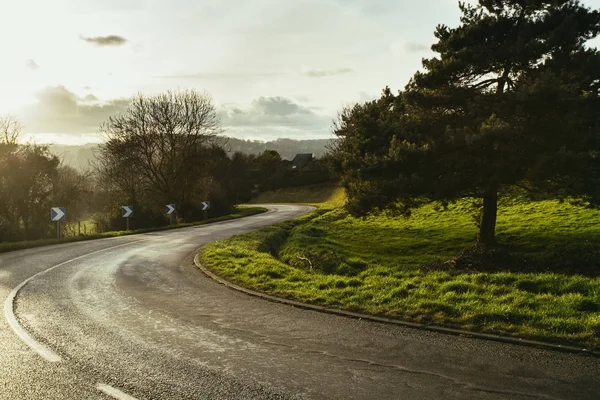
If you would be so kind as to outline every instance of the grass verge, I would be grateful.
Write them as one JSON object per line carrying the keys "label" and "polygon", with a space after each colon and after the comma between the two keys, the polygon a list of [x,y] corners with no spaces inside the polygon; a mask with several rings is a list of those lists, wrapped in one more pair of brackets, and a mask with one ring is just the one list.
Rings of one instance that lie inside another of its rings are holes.
{"label": "grass verge", "polygon": [[372,216],[365,219],[352,218],[340,209],[321,209],[312,214],[249,234],[234,237],[208,245],[201,254],[203,264],[217,274],[233,282],[259,291],[309,303],[417,322],[580,346],[597,350],[600,346],[600,212],[555,201],[526,202],[517,200],[503,203],[498,218],[498,238],[504,246],[496,252],[483,256],[472,250],[476,231],[469,202],[461,202],[441,212],[430,206],[419,208],[409,219]]}
{"label": "grass verge", "polygon": [[9,242],[0,242],[0,253],[31,248],[57,244],[75,242],[120,236],[144,233],[174,229],[200,225],[229,220],[236,219],[262,213],[268,210],[261,207],[237,207],[234,213],[219,217],[191,223],[187,223],[157,228],[142,229],[127,231],[114,231],[97,234],[80,236],[71,236],[59,239],[46,239],[31,241]]}
{"label": "grass verge", "polygon": [[346,199],[346,195],[342,188],[334,184],[328,183],[312,185],[307,186],[284,188],[260,193],[250,201],[255,204],[276,203],[292,203],[315,204],[319,204],[323,206],[334,207],[339,207],[343,205]]}

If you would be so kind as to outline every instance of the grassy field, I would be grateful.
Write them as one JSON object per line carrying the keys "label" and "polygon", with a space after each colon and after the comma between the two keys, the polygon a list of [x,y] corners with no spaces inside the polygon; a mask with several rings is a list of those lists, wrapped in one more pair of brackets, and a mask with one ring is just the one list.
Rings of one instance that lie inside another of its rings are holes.
{"label": "grassy field", "polygon": [[413,321],[578,345],[598,349],[600,344],[600,212],[555,201],[504,201],[500,208],[498,223],[498,238],[503,245],[499,250],[484,256],[473,249],[476,230],[469,202],[463,201],[441,212],[428,205],[419,209],[409,219],[374,216],[363,219],[352,218],[340,209],[323,208],[310,215],[253,233],[217,242],[205,248],[202,254],[203,263],[218,274],[234,282],[265,292],[310,303]]}
{"label": "grassy field", "polygon": [[344,205],[346,197],[343,189],[338,186],[330,184],[315,185],[293,188],[285,188],[259,193],[250,203],[256,204],[275,203],[290,203],[319,204],[324,206],[337,207]]}
{"label": "grassy field", "polygon": [[[59,239],[46,239],[31,241],[9,242],[0,242],[0,253],[24,249],[64,243],[75,242],[89,240],[112,237],[135,234],[145,233],[164,230],[174,229],[205,224],[222,221],[240,218],[257,214],[267,211],[264,207],[237,207],[234,213],[227,215],[198,222],[181,224],[156,228],[127,231],[116,231],[83,235],[72,235]],[[90,232],[91,227],[86,230]]]}

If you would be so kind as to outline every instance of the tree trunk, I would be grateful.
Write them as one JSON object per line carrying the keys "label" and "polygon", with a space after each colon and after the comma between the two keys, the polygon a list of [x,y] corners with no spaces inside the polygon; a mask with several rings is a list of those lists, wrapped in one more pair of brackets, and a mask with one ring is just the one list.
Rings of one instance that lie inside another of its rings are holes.
{"label": "tree trunk", "polygon": [[478,239],[478,244],[483,247],[488,247],[496,244],[495,232],[498,204],[498,188],[497,184],[490,184],[486,190],[483,197],[483,211]]}

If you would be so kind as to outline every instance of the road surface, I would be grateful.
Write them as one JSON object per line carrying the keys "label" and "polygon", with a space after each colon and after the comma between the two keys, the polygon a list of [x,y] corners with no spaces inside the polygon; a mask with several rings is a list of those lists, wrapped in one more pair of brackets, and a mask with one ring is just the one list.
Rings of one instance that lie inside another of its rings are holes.
{"label": "road surface", "polygon": [[32,249],[0,255],[0,298],[5,299],[5,317],[0,319],[0,399],[394,399],[600,399],[600,359],[429,332],[330,315],[266,301],[237,292],[206,278],[193,264],[193,255],[206,243],[285,220],[309,211],[305,206],[271,206],[268,213],[212,225]]}

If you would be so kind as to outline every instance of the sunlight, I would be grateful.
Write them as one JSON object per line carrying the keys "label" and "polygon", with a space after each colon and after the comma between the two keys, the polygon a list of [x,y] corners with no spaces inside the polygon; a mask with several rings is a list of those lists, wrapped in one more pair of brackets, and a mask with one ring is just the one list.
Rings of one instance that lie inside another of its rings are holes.
{"label": "sunlight", "polygon": [[20,142],[25,143],[31,142],[41,144],[79,145],[82,145],[94,143],[102,143],[102,138],[97,134],[90,133],[78,134],[43,133],[25,133],[20,137]]}
{"label": "sunlight", "polygon": [[12,60],[6,60],[0,66],[0,88],[0,115],[13,113],[23,106],[33,101],[33,93],[36,88],[36,84],[35,79],[32,79],[31,73],[23,63],[19,65]]}

